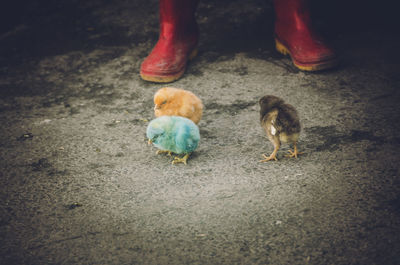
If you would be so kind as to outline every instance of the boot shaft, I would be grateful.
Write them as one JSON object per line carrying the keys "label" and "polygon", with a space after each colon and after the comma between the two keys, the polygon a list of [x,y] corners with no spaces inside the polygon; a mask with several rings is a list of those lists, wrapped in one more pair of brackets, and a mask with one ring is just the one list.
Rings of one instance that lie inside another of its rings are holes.
{"label": "boot shaft", "polygon": [[159,0],[159,9],[160,31],[160,38],[164,38],[168,39],[173,38],[178,38],[181,36],[198,35],[198,29],[197,24],[195,18],[195,13],[198,2],[198,0]]}
{"label": "boot shaft", "polygon": [[311,28],[311,23],[309,7],[309,0],[274,0],[275,17],[275,29],[280,26],[288,25],[292,28],[296,29],[298,31],[306,31]]}

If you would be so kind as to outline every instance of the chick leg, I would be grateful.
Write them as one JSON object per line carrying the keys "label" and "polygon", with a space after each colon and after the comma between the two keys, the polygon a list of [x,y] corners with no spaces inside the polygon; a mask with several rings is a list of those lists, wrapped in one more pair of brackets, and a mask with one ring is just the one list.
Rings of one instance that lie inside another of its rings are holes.
{"label": "chick leg", "polygon": [[297,145],[297,143],[294,143],[294,150],[292,151],[293,150],[289,150],[290,156],[289,154],[285,156],[290,158],[295,157],[297,160],[297,156],[301,154],[304,154],[304,152],[298,152]]}
{"label": "chick leg", "polygon": [[262,162],[266,162],[272,160],[278,161],[277,160],[276,155],[280,147],[280,143],[281,145],[279,138],[276,136],[275,136],[271,139],[272,143],[273,141],[274,149],[270,156],[268,158],[264,153],[263,156],[265,159],[259,161]]}
{"label": "chick leg", "polygon": [[176,156],[172,162],[172,164],[183,163],[186,165],[187,165],[187,159],[189,158],[190,154],[189,152],[188,154],[186,154],[181,158],[180,158]]}
{"label": "chick leg", "polygon": [[156,152],[157,156],[158,154],[162,154],[167,153],[169,157],[170,156],[171,156],[172,151],[171,153],[171,151],[163,150],[157,150]]}

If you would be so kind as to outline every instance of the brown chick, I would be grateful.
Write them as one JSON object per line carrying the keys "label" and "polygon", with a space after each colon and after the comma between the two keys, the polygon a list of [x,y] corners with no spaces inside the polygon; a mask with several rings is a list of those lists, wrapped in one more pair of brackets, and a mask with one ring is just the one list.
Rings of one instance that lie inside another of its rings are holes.
{"label": "brown chick", "polygon": [[277,160],[276,155],[281,145],[281,142],[290,143],[294,145],[294,151],[289,150],[290,154],[288,157],[293,157],[297,158],[298,155],[303,153],[298,152],[297,147],[297,143],[301,129],[298,115],[296,109],[292,105],[284,103],[283,99],[270,95],[266,95],[259,100],[260,108],[260,117],[261,125],[265,130],[269,140],[274,144],[274,150],[268,158],[264,153],[263,156],[265,159],[259,162],[266,162],[272,160]]}
{"label": "brown chick", "polygon": [[154,109],[156,117],[165,116],[180,116],[185,117],[191,120],[197,124],[200,120],[202,116],[203,109],[203,105],[201,100],[195,95],[192,92],[181,89],[169,87],[165,87],[158,90],[154,96],[154,102],[155,106]]}

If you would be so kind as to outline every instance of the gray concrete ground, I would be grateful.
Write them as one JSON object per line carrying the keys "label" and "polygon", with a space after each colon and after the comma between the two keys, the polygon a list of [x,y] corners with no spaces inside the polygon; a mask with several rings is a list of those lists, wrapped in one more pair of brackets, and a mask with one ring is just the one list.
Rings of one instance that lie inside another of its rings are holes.
{"label": "gray concrete ground", "polygon": [[[314,8],[320,11],[316,17],[317,26],[338,50],[342,63],[338,68],[316,74],[298,72],[288,59],[274,52],[272,33],[272,3],[260,0],[240,1],[201,1],[197,15],[201,31],[200,54],[190,65],[184,77],[172,85],[192,91],[205,103],[204,117],[199,125],[202,137],[200,146],[186,165],[171,165],[171,157],[155,155],[155,148],[146,145],[145,130],[149,120],[154,119],[152,96],[161,85],[142,81],[138,74],[140,64],[157,40],[158,24],[157,1],[74,1],[21,1],[3,10],[0,67],[0,256],[0,264],[400,264],[400,223],[399,134],[400,36],[396,34],[391,20],[377,9],[372,13],[358,12],[356,18],[350,17],[356,6],[343,8],[345,3],[331,1]],[[257,100],[267,93],[284,98],[298,109],[303,127],[299,148],[306,153],[297,160],[283,157],[289,146],[280,149],[278,162],[259,163],[262,154],[272,152],[272,147],[260,127]],[[375,20],[366,20],[373,13]]]}

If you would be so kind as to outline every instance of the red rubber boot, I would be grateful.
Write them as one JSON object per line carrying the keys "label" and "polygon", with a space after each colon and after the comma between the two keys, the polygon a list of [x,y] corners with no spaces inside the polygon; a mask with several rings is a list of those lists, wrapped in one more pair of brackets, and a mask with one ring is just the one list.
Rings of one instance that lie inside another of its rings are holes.
{"label": "red rubber boot", "polygon": [[140,73],[142,79],[153,82],[166,83],[174,81],[180,78],[183,74],[186,68],[187,62],[197,55],[198,27],[194,15],[198,0],[159,0],[160,20],[160,29],[159,40],[147,58],[142,63]]}
{"label": "red rubber boot", "polygon": [[312,30],[310,15],[307,0],[274,0],[274,4],[276,17],[275,26],[275,37],[276,49],[284,55],[289,54],[295,66],[304,71],[316,71],[334,67],[337,63],[337,59],[332,49],[328,47],[313,29]]}

